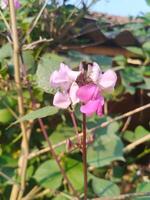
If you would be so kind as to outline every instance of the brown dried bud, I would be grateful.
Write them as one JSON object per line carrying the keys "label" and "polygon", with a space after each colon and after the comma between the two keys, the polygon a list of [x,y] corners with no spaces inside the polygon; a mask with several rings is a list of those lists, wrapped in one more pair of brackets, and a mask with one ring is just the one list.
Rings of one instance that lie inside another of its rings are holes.
{"label": "brown dried bud", "polygon": [[68,152],[72,150],[73,146],[73,144],[71,140],[69,139],[67,139],[66,142],[66,151]]}

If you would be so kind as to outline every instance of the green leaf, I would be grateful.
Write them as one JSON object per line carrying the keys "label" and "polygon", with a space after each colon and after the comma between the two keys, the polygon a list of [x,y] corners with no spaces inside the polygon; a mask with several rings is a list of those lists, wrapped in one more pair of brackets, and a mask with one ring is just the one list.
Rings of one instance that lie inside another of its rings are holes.
{"label": "green leaf", "polygon": [[35,63],[35,59],[33,55],[33,51],[29,50],[28,51],[24,51],[23,53],[23,57],[24,63],[26,66],[28,70],[33,68]]}
{"label": "green leaf", "polygon": [[9,124],[11,121],[12,123],[12,121],[14,118],[9,110],[10,109],[4,108],[2,109],[0,109],[0,123],[5,124]]}
{"label": "green leaf", "polygon": [[141,86],[137,87],[145,90],[150,90],[150,78],[146,78],[145,76],[144,81],[146,83],[139,85]]}
{"label": "green leaf", "polygon": [[93,176],[92,181],[92,187],[95,194],[101,197],[114,197],[119,195],[120,193],[119,187],[117,185],[110,181],[98,178]]}
{"label": "green leaf", "polygon": [[150,41],[145,42],[142,46],[143,46],[143,47],[146,51],[150,51]]}
{"label": "green leaf", "polygon": [[55,160],[51,160],[47,161],[40,165],[36,172],[35,171],[34,177],[40,186],[47,188],[54,189],[54,190],[58,188],[59,187],[60,187],[62,180],[62,176],[60,172],[60,170]]}
{"label": "green leaf", "polygon": [[148,134],[149,134],[149,131],[144,128],[144,127],[140,125],[138,126],[137,126],[134,132],[130,131],[127,130],[127,132],[126,130],[123,136],[123,138],[129,142],[133,142],[143,137]]}
{"label": "green leaf", "polygon": [[95,133],[95,140],[93,144],[89,145],[89,146],[87,150],[87,161],[90,166],[96,167],[100,167],[108,165],[113,161],[116,160],[120,160],[124,161],[123,154],[123,144],[120,138],[115,134],[118,129],[118,125],[116,123],[112,123],[106,128],[98,128]]}
{"label": "green leaf", "polygon": [[10,58],[12,55],[12,48],[10,44],[8,43],[4,45],[0,48],[0,61],[1,61],[5,58]]}
{"label": "green leaf", "polygon": [[58,111],[59,110],[55,107],[51,106],[47,106],[42,108],[41,108],[31,112],[20,118],[16,122],[12,123],[15,124],[23,121],[34,120],[39,118],[43,118],[49,116],[55,115]]}
{"label": "green leaf", "polygon": [[146,0],[146,2],[150,7],[150,0]]}
{"label": "green leaf", "polygon": [[83,191],[84,184],[83,173],[83,164],[77,160],[67,157],[65,157],[64,160],[65,166],[65,170],[68,177],[75,189],[81,192]]}
{"label": "green leaf", "polygon": [[138,55],[144,57],[144,53],[142,49],[143,48],[135,47],[127,47],[126,49],[133,53]]}
{"label": "green leaf", "polygon": [[[150,192],[150,182],[145,182],[138,184],[136,191],[138,194],[138,192],[141,193],[139,192],[143,193]],[[141,197],[136,197],[132,200],[149,200],[150,198],[150,194],[149,196]]]}
{"label": "green leaf", "polygon": [[115,58],[113,60],[120,66],[124,66],[127,62],[126,58],[122,55],[117,55],[119,56],[115,56]]}

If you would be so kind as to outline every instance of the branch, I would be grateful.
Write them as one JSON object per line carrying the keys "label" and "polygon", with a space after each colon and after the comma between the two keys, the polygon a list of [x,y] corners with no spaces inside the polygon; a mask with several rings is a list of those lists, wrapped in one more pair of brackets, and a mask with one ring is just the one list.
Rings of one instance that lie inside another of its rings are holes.
{"label": "branch", "polygon": [[150,140],[150,132],[149,134],[141,138],[130,144],[125,147],[123,151],[125,152],[123,153],[127,153],[131,151],[135,148],[137,148],[135,147],[145,142]]}
{"label": "branch", "polygon": [[4,23],[10,34],[11,34],[11,29],[6,19],[1,10],[0,11],[0,15]]}
{"label": "branch", "polygon": [[22,41],[22,44],[24,44],[24,43],[29,35],[30,35],[34,28],[37,24],[37,23],[41,16],[48,2],[48,0],[45,0],[45,1],[39,13],[34,20],[31,26],[27,32],[25,36]]}
{"label": "branch", "polygon": [[125,118],[137,113],[142,111],[148,108],[150,108],[150,103],[148,104],[147,104],[138,108],[135,109],[124,114],[114,118],[115,119],[111,119],[106,122],[102,123],[101,125],[94,128],[95,129],[99,127],[105,127],[111,123],[115,121],[117,121]]}
{"label": "branch", "polygon": [[[30,153],[28,157],[29,160],[34,158],[38,156],[48,152],[49,151],[49,147],[48,147],[41,149],[41,150]],[[57,144],[53,145],[53,149],[55,149],[61,146],[66,144],[66,140],[64,140],[62,141]],[[82,138],[83,134],[84,133],[80,133],[79,135],[71,137],[72,138],[68,138],[72,141],[73,141],[79,138]]]}
{"label": "branch", "polygon": [[27,50],[36,48],[39,44],[44,43],[48,43],[54,40],[52,38],[50,39],[43,38],[45,39],[40,38],[40,39],[29,44],[23,45],[22,51],[23,50]]}
{"label": "branch", "polygon": [[[10,15],[11,25],[12,34],[13,44],[13,53],[14,71],[14,75],[16,86],[17,91],[18,95],[18,109],[20,117],[24,115],[24,114],[23,93],[21,84],[20,73],[20,63],[19,48],[19,44],[17,28],[15,10],[14,4],[14,0],[9,0]],[[16,184],[13,186],[10,199],[12,200],[16,200],[19,192],[19,190],[23,193],[25,188],[26,170],[27,166],[28,148],[28,140],[26,132],[26,127],[25,122],[20,122],[21,129],[22,135],[22,141],[21,150],[22,154],[20,157],[18,165],[18,174],[21,178],[21,191],[20,189]]]}
{"label": "branch", "polygon": [[112,198],[108,197],[94,198],[91,200],[125,200],[135,197],[150,197],[150,192],[147,192],[143,193],[135,193],[123,194],[119,196],[115,197],[110,197]]}
{"label": "branch", "polygon": [[[96,127],[89,130],[87,131],[90,133],[94,131],[98,128],[101,127],[105,127],[109,125],[111,123],[115,121],[117,121],[123,118],[125,118],[137,113],[141,111],[150,107],[150,104],[148,104],[146,105],[141,107],[128,112],[113,119],[109,120],[108,121],[103,123],[99,126]],[[35,157],[43,154],[48,152],[49,151],[49,147],[45,147],[47,148],[44,148],[41,150],[30,153],[28,157],[29,160]],[[57,144],[53,145],[53,147],[54,149],[60,147],[62,145],[66,144],[66,140],[62,141]],[[74,136],[70,138],[68,138],[72,141],[76,140],[79,136],[79,138],[82,138],[83,134],[84,133],[81,133],[77,136]],[[128,150],[124,150],[125,152]]]}

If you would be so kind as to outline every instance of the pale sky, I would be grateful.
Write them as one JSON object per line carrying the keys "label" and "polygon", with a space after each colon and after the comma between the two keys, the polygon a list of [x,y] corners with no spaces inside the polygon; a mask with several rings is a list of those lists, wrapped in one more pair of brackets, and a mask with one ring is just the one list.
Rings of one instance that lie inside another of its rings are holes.
{"label": "pale sky", "polygon": [[142,12],[150,12],[150,6],[147,5],[145,0],[102,0],[100,1],[92,7],[93,12],[94,11],[103,12],[107,12],[107,13],[126,16],[127,15],[131,15],[135,16],[140,14]]}
{"label": "pale sky", "polygon": [[[99,0],[99,1],[97,0],[97,2],[91,9],[92,11],[103,12],[115,15],[126,16],[136,16],[142,14],[140,13],[150,12],[150,6],[147,5],[145,0]],[[79,4],[80,0],[71,0],[67,2],[69,2],[76,5],[77,7]],[[87,0],[87,2],[90,2],[92,0]]]}

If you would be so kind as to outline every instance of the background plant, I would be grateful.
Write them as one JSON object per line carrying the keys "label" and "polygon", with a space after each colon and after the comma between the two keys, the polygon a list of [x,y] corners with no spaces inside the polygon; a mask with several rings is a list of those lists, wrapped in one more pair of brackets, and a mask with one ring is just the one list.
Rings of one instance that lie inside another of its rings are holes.
{"label": "background plant", "polygon": [[[128,49],[137,54],[137,58],[141,63],[137,66],[128,63],[128,59],[122,56],[118,56],[114,58],[107,58],[105,63],[101,62],[101,57],[96,55],[92,56],[70,51],[66,52],[62,52],[61,45],[67,44],[69,40],[73,40],[73,35],[71,31],[74,27],[74,34],[78,33],[78,24],[88,12],[89,5],[82,4],[80,9],[66,2],[59,4],[55,1],[47,5],[42,2],[32,0],[28,1],[22,0],[20,9],[16,10],[18,38],[19,38],[19,60],[21,85],[23,100],[24,117],[19,116],[17,96],[18,96],[14,75],[14,69],[12,41],[12,31],[10,24],[10,13],[8,8],[1,12],[0,31],[0,113],[0,139],[1,143],[0,150],[0,198],[5,200],[9,199],[12,192],[12,187],[20,188],[22,181],[23,192],[18,192],[18,199],[72,199],[74,194],[58,167],[54,153],[49,154],[49,146],[41,133],[45,131],[66,174],[77,193],[83,196],[83,184],[81,156],[80,152],[75,148],[68,152],[66,150],[66,141],[69,137],[73,144],[77,143],[70,117],[68,113],[55,109],[52,105],[53,90],[49,87],[49,79],[51,72],[57,69],[62,61],[71,66],[76,67],[82,60],[99,62],[104,70],[109,67],[113,60],[115,65],[119,79],[115,92],[111,95],[106,96],[107,100],[105,107],[105,116],[101,118],[95,116],[87,120],[87,135],[89,143],[88,148],[88,193],[89,198],[110,197],[128,193],[145,193],[150,191],[149,174],[149,120],[148,116],[149,100],[149,89],[150,85],[149,78],[150,74],[149,61],[149,30],[148,26],[149,18],[149,14],[142,16],[143,21],[137,24],[129,24],[124,27],[120,27],[120,29],[130,28],[138,36],[146,40],[141,47],[129,47]],[[22,156],[21,151],[22,136],[19,123],[25,123],[29,146],[28,161],[26,168],[25,182],[18,174],[18,160]],[[135,108],[139,108],[136,115],[132,116],[133,112],[127,113],[127,118],[114,118],[120,115]],[[78,130],[81,134],[81,116],[76,106],[77,120],[79,125]],[[143,143],[137,146],[137,142],[146,137]],[[133,199],[143,199],[138,196]],[[20,122],[12,125],[17,120]],[[82,39],[81,43],[87,42]],[[144,199],[149,199],[149,197],[144,197]],[[38,119],[43,117],[42,121]],[[132,101],[135,97],[136,101]],[[145,108],[146,112],[142,112]],[[125,110],[121,105],[124,105]]]}

